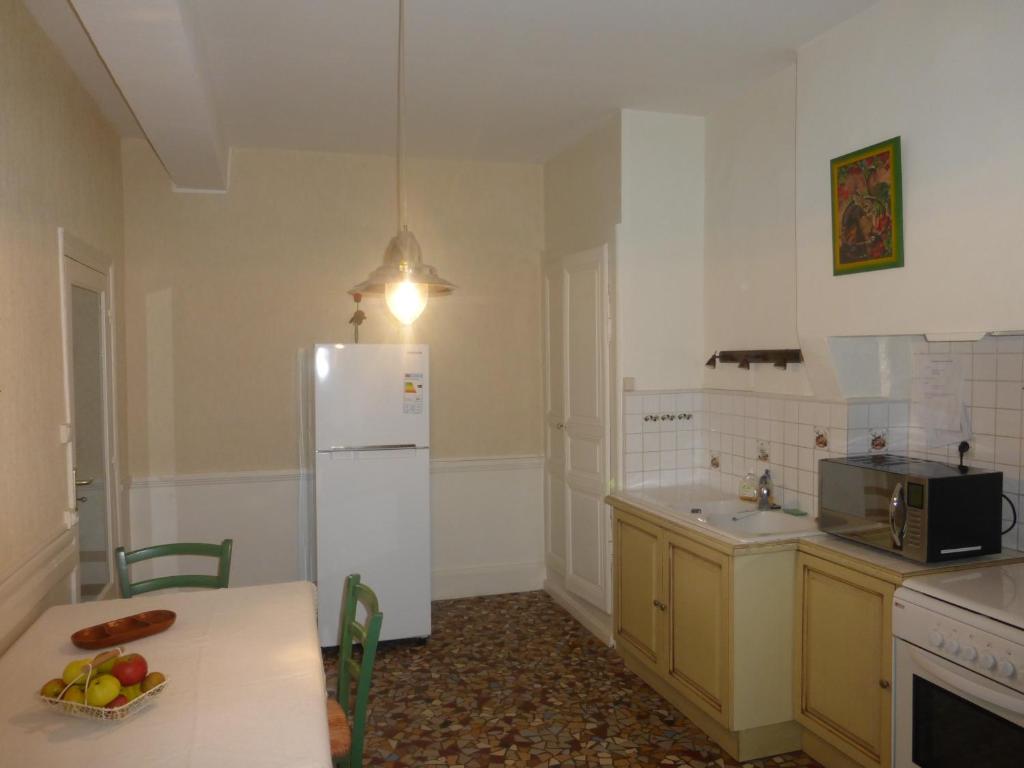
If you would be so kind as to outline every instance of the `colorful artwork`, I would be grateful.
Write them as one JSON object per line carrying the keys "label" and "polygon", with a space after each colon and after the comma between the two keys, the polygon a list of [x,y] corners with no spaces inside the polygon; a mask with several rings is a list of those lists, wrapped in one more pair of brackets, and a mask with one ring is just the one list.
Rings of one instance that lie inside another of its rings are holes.
{"label": "colorful artwork", "polygon": [[903,266],[900,137],[889,140],[831,160],[833,274],[838,275]]}

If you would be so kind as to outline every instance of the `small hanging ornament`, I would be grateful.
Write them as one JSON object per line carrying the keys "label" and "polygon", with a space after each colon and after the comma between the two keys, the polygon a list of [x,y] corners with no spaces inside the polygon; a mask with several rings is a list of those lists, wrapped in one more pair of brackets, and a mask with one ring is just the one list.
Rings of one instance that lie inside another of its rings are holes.
{"label": "small hanging ornament", "polygon": [[360,326],[366,318],[366,314],[360,308],[360,304],[362,297],[361,293],[356,292],[352,294],[356,306],[356,310],[348,322],[354,326],[354,342],[358,344],[359,342],[359,328]]}

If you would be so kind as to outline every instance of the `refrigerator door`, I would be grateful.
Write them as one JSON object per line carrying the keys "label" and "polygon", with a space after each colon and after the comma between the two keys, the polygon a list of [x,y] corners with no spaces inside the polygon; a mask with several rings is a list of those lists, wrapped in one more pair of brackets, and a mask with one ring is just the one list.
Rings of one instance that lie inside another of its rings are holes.
{"label": "refrigerator door", "polygon": [[315,446],[317,451],[373,447],[429,446],[429,351],[427,345],[379,344],[319,344],[314,349]]}
{"label": "refrigerator door", "polygon": [[383,617],[381,640],[427,637],[431,630],[430,601],[431,595],[429,449],[319,453],[316,457],[317,571],[320,643],[324,646],[337,646],[341,596],[344,577],[357,572],[378,596]]}

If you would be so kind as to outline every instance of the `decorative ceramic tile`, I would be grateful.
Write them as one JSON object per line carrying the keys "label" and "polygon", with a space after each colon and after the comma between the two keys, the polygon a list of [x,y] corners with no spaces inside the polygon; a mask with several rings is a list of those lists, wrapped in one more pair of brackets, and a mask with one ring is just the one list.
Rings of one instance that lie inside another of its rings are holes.
{"label": "decorative ceramic tile", "polygon": [[[624,666],[615,651],[603,645],[544,593],[532,592],[433,603],[433,635],[425,645],[386,644],[379,649],[374,674],[364,764],[368,766],[447,766],[451,768],[490,768],[494,766],[614,766],[687,766],[804,768],[818,765],[800,753],[738,763]],[[336,684],[336,656],[324,658],[329,688]]]}

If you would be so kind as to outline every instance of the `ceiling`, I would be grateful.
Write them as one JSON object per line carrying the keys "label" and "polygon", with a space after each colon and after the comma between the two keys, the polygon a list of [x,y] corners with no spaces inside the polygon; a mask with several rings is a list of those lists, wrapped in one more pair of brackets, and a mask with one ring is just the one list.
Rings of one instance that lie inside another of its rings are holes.
{"label": "ceiling", "polygon": [[[409,0],[407,7],[407,144],[409,153],[540,162],[573,142],[616,109],[629,108],[701,115],[793,61],[796,47],[872,4],[873,0]],[[146,135],[180,187],[219,188],[225,183],[228,147],[266,147],[374,153],[393,152],[394,134],[397,3],[383,0],[23,0],[63,52],[112,123],[125,135]]]}

